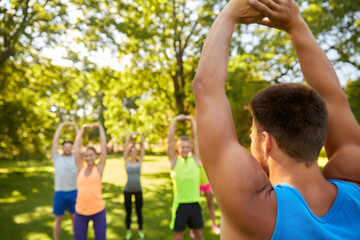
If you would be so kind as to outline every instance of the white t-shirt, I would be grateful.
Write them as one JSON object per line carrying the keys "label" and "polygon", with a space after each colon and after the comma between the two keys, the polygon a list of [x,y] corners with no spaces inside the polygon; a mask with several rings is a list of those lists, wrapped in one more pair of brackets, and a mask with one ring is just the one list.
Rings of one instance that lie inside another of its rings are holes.
{"label": "white t-shirt", "polygon": [[54,179],[55,187],[55,191],[72,191],[77,189],[77,169],[74,156],[75,155],[65,156],[57,154],[54,154],[52,157],[55,170],[55,175]]}

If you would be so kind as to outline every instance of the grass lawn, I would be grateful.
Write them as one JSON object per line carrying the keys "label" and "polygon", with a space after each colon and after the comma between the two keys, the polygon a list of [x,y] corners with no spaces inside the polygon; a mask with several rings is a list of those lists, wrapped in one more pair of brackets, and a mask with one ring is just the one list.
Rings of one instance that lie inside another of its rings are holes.
{"label": "grass lawn", "polygon": [[[1,240],[18,240],[22,239],[37,240],[43,240],[52,239],[52,230],[53,218],[52,214],[53,188],[53,178],[54,170],[51,163],[40,163],[35,161],[17,162],[0,161],[0,223]],[[148,239],[159,240],[173,239],[173,233],[169,228],[171,214],[172,194],[172,186],[169,174],[169,162],[166,156],[146,156],[143,164],[141,181],[143,189],[144,205],[143,209],[144,223],[144,230]],[[105,199],[107,215],[107,240],[124,239],[125,233],[125,213],[122,194],[126,181],[126,176],[124,168],[124,163],[122,158],[109,156],[103,178],[103,198]],[[210,230],[211,225],[206,204],[206,198],[202,197],[203,216],[205,224],[203,233],[206,240],[219,239],[219,236],[212,234]],[[73,239],[71,222],[66,212],[61,239]],[[135,209],[133,209],[133,221],[132,228],[135,237],[137,229]],[[89,239],[93,239],[93,230],[90,225],[89,232]],[[220,221],[220,212],[216,204],[218,222]],[[189,239],[187,230],[185,239]]]}
{"label": "grass lawn", "polygon": [[[43,240],[52,239],[52,221],[53,179],[54,170],[51,163],[40,163],[35,161],[15,162],[0,161],[0,223],[1,240]],[[142,167],[142,182],[144,198],[143,214],[144,218],[144,229],[148,239],[159,240],[173,239],[173,232],[169,229],[171,202],[172,204],[172,186],[169,174],[169,163],[166,156],[146,156]],[[125,215],[122,192],[126,182],[126,178],[123,159],[109,156],[103,178],[103,196],[106,202],[107,220],[108,225],[107,232],[107,239],[124,239],[125,231]],[[205,225],[203,232],[205,240],[219,239],[219,237],[211,233],[210,229],[211,225],[206,204],[206,198],[202,197],[203,214]],[[63,224],[62,239],[73,239],[71,223],[67,212]],[[135,209],[133,215],[133,232],[136,237],[137,230]],[[327,158],[319,158],[319,164],[322,168],[327,162]],[[93,231],[90,225],[89,239],[93,239]],[[216,214],[219,222],[220,212],[216,204]],[[189,239],[187,230],[185,239]]]}

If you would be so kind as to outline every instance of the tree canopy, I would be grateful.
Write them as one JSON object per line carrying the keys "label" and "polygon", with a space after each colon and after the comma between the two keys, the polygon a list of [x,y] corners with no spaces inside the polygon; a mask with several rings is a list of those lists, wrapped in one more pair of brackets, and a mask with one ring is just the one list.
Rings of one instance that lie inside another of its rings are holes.
{"label": "tree canopy", "polygon": [[[0,119],[0,158],[15,159],[42,158],[48,156],[53,133],[61,121],[75,121],[79,126],[85,123],[98,122],[106,126],[109,144],[122,145],[126,134],[135,130],[143,133],[150,145],[166,142],[167,129],[170,121],[175,115],[182,113],[196,117],[192,84],[204,40],[213,21],[227,1],[156,0],[108,1],[86,0],[65,1],[55,0],[25,1],[3,0],[0,4]],[[239,141],[247,147],[250,142],[249,135],[251,116],[248,110],[248,104],[253,95],[263,87],[282,82],[302,82],[302,76],[296,56],[286,35],[278,30],[255,25],[243,25],[236,28],[231,45],[228,80],[226,89],[232,109]],[[360,35],[360,1],[322,0],[303,0],[299,2],[302,14],[320,44],[336,67],[356,118],[360,117],[360,55],[359,43]],[[62,138],[74,138],[73,134],[66,131]],[[181,131],[186,132],[183,125]]]}

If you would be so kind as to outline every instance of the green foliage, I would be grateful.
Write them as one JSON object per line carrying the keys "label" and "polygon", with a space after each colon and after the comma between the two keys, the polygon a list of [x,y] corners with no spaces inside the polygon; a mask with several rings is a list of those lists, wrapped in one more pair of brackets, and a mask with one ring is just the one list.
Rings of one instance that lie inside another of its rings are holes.
{"label": "green foliage", "polygon": [[230,60],[229,65],[229,72],[227,82],[226,92],[232,109],[233,117],[238,138],[241,144],[246,147],[250,147],[250,138],[249,138],[252,122],[252,118],[248,106],[251,99],[258,91],[270,84],[270,82],[262,80],[261,70],[260,72],[257,68],[263,64],[255,62],[260,60],[258,60],[253,56],[246,54],[237,55]]}
{"label": "green foliage", "polygon": [[[32,157],[43,157],[49,153],[52,135],[60,121],[74,121],[79,125],[92,122],[99,122],[105,125],[111,144],[123,144],[125,135],[134,130],[143,133],[150,144],[163,143],[166,138],[168,125],[173,117],[181,112],[195,116],[195,103],[191,85],[204,41],[214,18],[227,1],[151,0],[116,1],[78,0],[73,1],[42,0],[38,1],[0,1],[0,123],[0,158],[17,159]],[[228,80],[226,89],[232,109],[238,137],[241,143],[248,147],[251,116],[247,107],[252,96],[262,88],[270,84],[303,81],[301,71],[291,44],[285,33],[262,26],[237,26],[231,45]],[[351,66],[355,76],[359,73],[360,1],[322,0],[300,0],[299,3],[304,17],[321,45],[339,70],[345,66]],[[98,66],[94,58],[95,51],[110,51],[114,59],[124,63],[124,70]],[[42,50],[61,46],[65,49],[69,67],[55,65],[52,60],[44,58]],[[348,95],[350,104],[358,121],[360,116],[358,102],[358,80],[349,75],[349,83],[345,90]],[[189,126],[181,125],[178,134],[186,134]],[[88,140],[97,139],[97,132],[89,132]],[[65,132],[65,137],[74,137]],[[70,45],[77,42],[76,47]]]}
{"label": "green foliage", "polygon": [[345,89],[351,109],[358,123],[360,124],[360,78],[355,81],[349,81]]}

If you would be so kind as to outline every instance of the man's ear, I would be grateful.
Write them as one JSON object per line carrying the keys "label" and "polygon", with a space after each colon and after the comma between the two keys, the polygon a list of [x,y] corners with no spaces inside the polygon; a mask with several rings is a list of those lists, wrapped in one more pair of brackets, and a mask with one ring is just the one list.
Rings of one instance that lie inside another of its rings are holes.
{"label": "man's ear", "polygon": [[262,150],[266,157],[268,157],[270,153],[272,146],[272,140],[271,136],[267,131],[263,131],[262,134]]}

